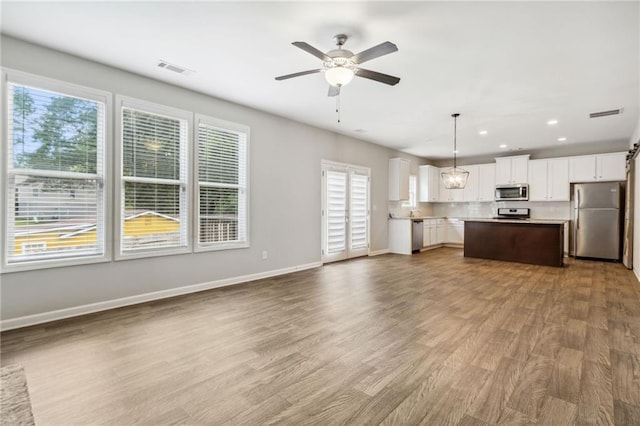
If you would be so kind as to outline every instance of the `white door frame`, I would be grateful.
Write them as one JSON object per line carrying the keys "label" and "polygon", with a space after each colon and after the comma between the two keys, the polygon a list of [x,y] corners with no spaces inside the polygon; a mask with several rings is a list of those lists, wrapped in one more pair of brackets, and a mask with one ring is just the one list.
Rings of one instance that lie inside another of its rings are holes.
{"label": "white door frame", "polygon": [[[321,227],[322,231],[321,246],[321,259],[323,263],[326,263],[355,257],[368,255],[370,247],[370,207],[371,203],[370,196],[370,168],[325,160],[321,160],[321,190],[322,194],[321,213]],[[345,223],[345,249],[339,252],[329,253],[327,247],[328,228],[326,212],[327,212],[327,171],[333,171],[345,173],[346,177],[346,186],[345,190],[346,194]],[[366,247],[354,249],[352,246],[352,233],[350,216],[351,206],[351,184],[353,175],[367,176],[366,199]]]}

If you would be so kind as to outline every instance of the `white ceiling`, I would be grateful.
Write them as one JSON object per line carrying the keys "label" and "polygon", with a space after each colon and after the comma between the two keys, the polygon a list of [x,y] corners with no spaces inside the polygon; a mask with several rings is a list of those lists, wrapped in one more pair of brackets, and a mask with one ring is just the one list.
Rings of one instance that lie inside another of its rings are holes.
{"label": "white ceiling", "polygon": [[[2,2],[1,32],[20,38],[198,91],[427,158],[446,158],[452,156],[453,128],[452,112],[462,113],[458,121],[458,150],[461,157],[493,154],[511,150],[550,148],[562,145],[629,140],[639,119],[640,42],[638,2],[279,2]],[[387,40],[397,44],[399,51],[366,63],[366,68],[401,77],[400,83],[394,87],[359,78],[343,88],[341,98],[341,123],[337,122],[335,98],[328,98],[324,75],[317,74],[276,82],[274,76],[321,67],[319,59],[291,45],[292,41],[305,41],[323,51],[334,49],[333,35],[343,32],[351,36],[345,47],[355,53]],[[187,77],[156,67],[159,58],[195,71]],[[624,107],[622,115],[589,120],[588,113]],[[555,127],[546,124],[551,118],[560,121]],[[477,134],[486,129],[487,136]]]}

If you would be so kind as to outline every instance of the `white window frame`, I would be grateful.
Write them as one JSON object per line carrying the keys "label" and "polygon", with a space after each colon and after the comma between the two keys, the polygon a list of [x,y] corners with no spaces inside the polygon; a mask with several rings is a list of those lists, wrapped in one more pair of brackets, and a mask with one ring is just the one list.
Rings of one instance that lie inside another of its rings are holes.
{"label": "white window frame", "polygon": [[[195,114],[194,131],[194,136],[195,142],[193,147],[194,155],[193,167],[194,173],[194,196],[193,215],[194,231],[193,238],[196,252],[224,250],[243,248],[250,247],[250,150],[250,127],[245,125],[223,120],[200,114]],[[245,239],[242,241],[238,241],[219,243],[200,243],[200,189],[199,172],[198,168],[199,164],[199,128],[200,124],[213,127],[232,132],[242,133],[246,136],[244,162],[245,180],[244,187],[241,185],[233,186],[245,191],[245,221],[244,225],[245,233]]]}
{"label": "white window frame", "polygon": [[409,199],[402,202],[401,206],[404,207],[417,208],[417,193],[418,177],[415,175],[409,175]]}
{"label": "white window frame", "polygon": [[[114,174],[116,182],[114,191],[115,209],[114,223],[115,261],[121,260],[191,253],[193,248],[192,216],[191,211],[194,207],[192,192],[192,179],[191,172],[193,165],[191,151],[193,144],[193,112],[150,102],[121,95],[116,95],[115,119],[116,123],[115,160]],[[122,108],[130,108],[153,114],[162,115],[176,119],[187,120],[186,129],[187,135],[185,143],[180,147],[180,153],[185,159],[186,170],[181,169],[182,183],[185,193],[185,198],[180,207],[187,209],[184,215],[186,222],[186,245],[182,247],[154,248],[126,252],[122,251],[123,198],[124,194],[123,187],[125,180],[122,175],[123,168]]]}
{"label": "white window frame", "polygon": [[24,261],[17,263],[9,263],[9,239],[7,235],[2,239],[0,253],[0,272],[13,272],[96,263],[111,261],[112,246],[110,236],[112,232],[112,222],[109,208],[112,198],[111,178],[110,174],[112,159],[108,148],[112,142],[112,94],[108,92],[7,68],[2,68],[0,95],[2,99],[0,106],[0,114],[2,126],[4,130],[0,143],[0,151],[2,155],[0,162],[0,225],[4,236],[10,219],[7,210],[9,198],[7,192],[8,183],[7,178],[11,171],[7,161],[9,152],[9,121],[6,115],[9,111],[8,104],[8,82],[39,89],[100,102],[104,104],[104,139],[100,148],[103,161],[97,164],[98,174],[97,180],[102,182],[103,190],[101,196],[97,199],[98,207],[102,209],[103,225],[102,254],[37,259]]}

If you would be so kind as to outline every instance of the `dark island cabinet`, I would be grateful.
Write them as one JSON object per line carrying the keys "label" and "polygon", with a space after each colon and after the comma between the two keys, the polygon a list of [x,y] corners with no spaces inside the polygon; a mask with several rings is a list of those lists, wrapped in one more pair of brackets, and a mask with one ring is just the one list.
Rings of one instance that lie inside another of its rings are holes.
{"label": "dark island cabinet", "polygon": [[483,220],[476,221],[472,220],[466,220],[464,230],[464,256],[478,258],[517,262],[530,264],[552,266],[563,266],[564,222],[518,221]]}

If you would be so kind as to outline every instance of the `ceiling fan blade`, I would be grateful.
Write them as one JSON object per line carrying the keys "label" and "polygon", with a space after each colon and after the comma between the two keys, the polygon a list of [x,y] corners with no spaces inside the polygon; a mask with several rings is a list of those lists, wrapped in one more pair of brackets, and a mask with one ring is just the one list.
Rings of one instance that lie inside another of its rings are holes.
{"label": "ceiling fan blade", "polygon": [[340,87],[329,85],[328,96],[330,97],[334,97],[339,95],[340,93]]}
{"label": "ceiling fan blade", "polygon": [[318,73],[322,71],[321,69],[317,69],[313,70],[309,70],[280,76],[274,78],[279,81],[292,78],[311,74]]}
{"label": "ceiling fan blade", "polygon": [[393,76],[361,68],[359,68],[355,71],[355,75],[361,77],[373,80],[379,82],[394,86],[400,81],[400,78]]}
{"label": "ceiling fan blade", "polygon": [[297,47],[311,54],[324,61],[330,61],[331,59],[321,51],[312,46],[305,42],[293,42],[292,44]]}
{"label": "ceiling fan blade", "polygon": [[357,64],[361,64],[365,62],[379,57],[393,52],[398,51],[397,45],[388,41],[375,46],[370,48],[359,53],[354,55],[351,59]]}

